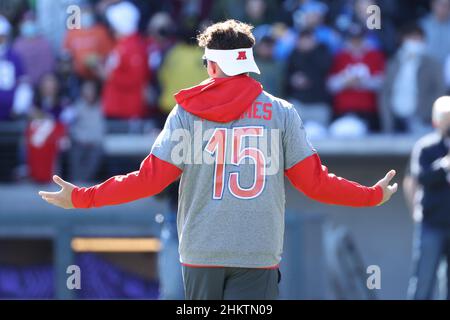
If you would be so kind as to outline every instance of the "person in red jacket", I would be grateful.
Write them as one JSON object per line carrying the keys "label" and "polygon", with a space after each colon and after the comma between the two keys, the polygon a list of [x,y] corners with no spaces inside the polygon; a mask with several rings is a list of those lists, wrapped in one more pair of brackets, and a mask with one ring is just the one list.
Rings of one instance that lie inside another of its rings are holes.
{"label": "person in red jacket", "polygon": [[328,81],[328,85],[329,89],[333,95],[333,108],[335,118],[350,114],[354,114],[365,122],[370,131],[379,131],[379,120],[377,102],[377,90],[381,87],[385,61],[384,55],[378,50],[369,46],[364,40],[364,31],[362,26],[354,25],[349,30],[348,38],[346,47],[335,56]]}
{"label": "person in red jacket", "polygon": [[105,116],[109,118],[124,119],[143,118],[146,114],[146,105],[144,93],[146,84],[149,78],[149,73],[145,43],[141,36],[137,33],[140,14],[135,6],[128,2],[120,2],[119,4],[111,5],[106,12],[106,16],[115,33],[117,40],[116,46],[107,60],[104,72],[105,83],[102,95],[102,103]]}

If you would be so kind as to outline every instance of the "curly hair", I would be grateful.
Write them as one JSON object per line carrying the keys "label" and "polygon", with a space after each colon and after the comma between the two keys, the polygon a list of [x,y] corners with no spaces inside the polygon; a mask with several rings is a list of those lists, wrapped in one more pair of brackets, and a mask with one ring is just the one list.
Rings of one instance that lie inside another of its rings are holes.
{"label": "curly hair", "polygon": [[213,24],[207,28],[197,36],[198,45],[203,48],[207,47],[208,49],[225,50],[244,48],[252,48],[255,44],[255,39],[252,33],[253,26],[233,19],[230,19],[225,21]]}

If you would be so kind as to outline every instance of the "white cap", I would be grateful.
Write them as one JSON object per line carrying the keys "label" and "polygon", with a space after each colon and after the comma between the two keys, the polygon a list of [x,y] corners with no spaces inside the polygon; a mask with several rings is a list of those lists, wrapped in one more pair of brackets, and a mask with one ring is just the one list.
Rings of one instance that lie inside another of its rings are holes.
{"label": "white cap", "polygon": [[4,16],[0,15],[0,35],[4,36],[8,36],[9,35],[11,30],[11,26],[9,22]]}
{"label": "white cap", "polygon": [[130,35],[134,33],[138,30],[138,25],[140,17],[140,14],[136,6],[129,2],[125,1],[117,4],[110,5],[106,11],[106,16],[108,21],[111,25],[114,30],[118,33],[125,36]]}
{"label": "white cap", "polygon": [[244,73],[251,72],[255,73],[260,74],[260,71],[254,60],[253,52],[253,48],[246,48],[227,50],[218,50],[205,48],[205,53],[203,58],[217,63],[223,72],[228,76],[232,76]]}

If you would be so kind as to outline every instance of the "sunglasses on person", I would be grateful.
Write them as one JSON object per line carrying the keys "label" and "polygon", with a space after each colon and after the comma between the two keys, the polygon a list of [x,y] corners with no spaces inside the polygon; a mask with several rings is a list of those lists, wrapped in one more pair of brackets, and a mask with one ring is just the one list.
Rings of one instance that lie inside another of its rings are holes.
{"label": "sunglasses on person", "polygon": [[206,58],[202,58],[202,62],[204,67],[207,68],[208,64],[208,60]]}

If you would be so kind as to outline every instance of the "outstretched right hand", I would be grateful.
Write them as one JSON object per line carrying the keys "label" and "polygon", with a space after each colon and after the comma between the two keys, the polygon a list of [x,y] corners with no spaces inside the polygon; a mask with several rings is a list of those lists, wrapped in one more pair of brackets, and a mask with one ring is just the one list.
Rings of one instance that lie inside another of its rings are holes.
{"label": "outstretched right hand", "polygon": [[53,205],[66,209],[73,209],[74,207],[71,197],[72,191],[76,186],[70,183],[65,181],[57,175],[53,175],[53,181],[61,187],[61,191],[53,192],[39,191],[39,195],[43,198],[42,199]]}

